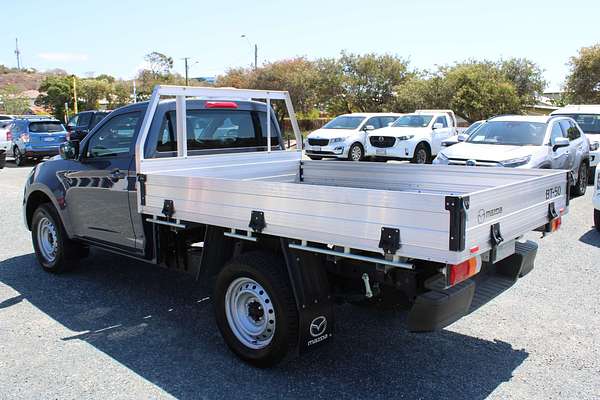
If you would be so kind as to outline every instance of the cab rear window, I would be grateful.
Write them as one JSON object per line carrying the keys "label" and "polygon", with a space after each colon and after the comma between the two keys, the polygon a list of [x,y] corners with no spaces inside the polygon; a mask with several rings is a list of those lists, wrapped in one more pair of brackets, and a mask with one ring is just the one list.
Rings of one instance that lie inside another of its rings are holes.
{"label": "cab rear window", "polygon": [[[254,111],[236,110],[188,110],[186,123],[187,127],[187,145],[188,151],[233,148],[262,147],[267,145],[266,134],[266,114]],[[166,113],[160,130],[157,145],[157,152],[175,152],[177,148],[177,141],[175,111]],[[279,142],[275,125],[271,126],[272,146],[278,146]]]}
{"label": "cab rear window", "polygon": [[29,125],[29,132],[35,133],[50,132],[50,133],[55,132],[60,132],[64,131],[62,124],[58,122],[31,122]]}

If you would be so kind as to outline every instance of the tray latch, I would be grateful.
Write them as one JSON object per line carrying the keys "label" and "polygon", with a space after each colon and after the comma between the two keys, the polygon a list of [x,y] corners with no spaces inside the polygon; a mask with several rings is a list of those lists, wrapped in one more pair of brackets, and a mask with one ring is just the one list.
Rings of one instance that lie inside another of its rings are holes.
{"label": "tray latch", "polygon": [[162,210],[162,214],[166,216],[167,218],[171,218],[175,212],[174,204],[173,200],[164,200],[163,208]]}
{"label": "tray latch", "polygon": [[399,229],[395,228],[386,227],[382,227],[379,245],[379,248],[383,249],[385,254],[395,254],[397,250],[401,247],[400,237],[400,233]]}
{"label": "tray latch", "polygon": [[264,214],[264,212],[260,211],[252,211],[250,221],[248,226],[255,232],[257,233],[261,233],[266,226]]}

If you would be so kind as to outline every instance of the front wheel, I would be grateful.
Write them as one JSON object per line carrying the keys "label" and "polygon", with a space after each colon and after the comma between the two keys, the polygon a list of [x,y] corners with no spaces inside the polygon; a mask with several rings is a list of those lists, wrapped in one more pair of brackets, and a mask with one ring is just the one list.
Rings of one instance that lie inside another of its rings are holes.
{"label": "front wheel", "polygon": [[595,227],[598,232],[600,232],[600,210],[596,209],[594,209],[594,221]]}
{"label": "front wheel", "polygon": [[35,210],[32,220],[32,239],[35,253],[39,263],[45,271],[53,273],[60,273],[71,269],[76,266],[79,259],[85,257],[88,249],[77,243],[69,239],[57,213],[53,206],[49,204],[42,204]]}
{"label": "front wheel", "polygon": [[429,150],[423,143],[419,143],[415,149],[413,157],[411,160],[411,163],[422,164],[430,163],[431,161],[431,155]]}
{"label": "front wheel", "polygon": [[259,367],[269,367],[279,363],[298,343],[298,315],[292,289],[282,260],[268,253],[258,251],[243,254],[226,265],[217,277],[214,296],[215,304],[216,322],[227,345],[242,360]]}
{"label": "front wheel", "polygon": [[350,148],[348,152],[348,160],[353,161],[360,161],[364,158],[364,153],[363,149],[361,145],[357,143],[354,143]]}
{"label": "front wheel", "polygon": [[584,163],[582,163],[579,168],[578,178],[574,188],[574,195],[579,196],[583,196],[586,192],[588,181],[588,166]]}

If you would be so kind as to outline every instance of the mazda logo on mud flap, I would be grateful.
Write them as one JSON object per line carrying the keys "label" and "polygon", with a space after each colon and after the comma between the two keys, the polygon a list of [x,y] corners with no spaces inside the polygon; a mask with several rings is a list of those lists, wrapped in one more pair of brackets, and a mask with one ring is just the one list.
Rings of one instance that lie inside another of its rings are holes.
{"label": "mazda logo on mud flap", "polygon": [[323,335],[327,327],[327,321],[325,317],[323,316],[319,316],[312,320],[312,321],[310,325],[310,332],[311,336],[316,337]]}

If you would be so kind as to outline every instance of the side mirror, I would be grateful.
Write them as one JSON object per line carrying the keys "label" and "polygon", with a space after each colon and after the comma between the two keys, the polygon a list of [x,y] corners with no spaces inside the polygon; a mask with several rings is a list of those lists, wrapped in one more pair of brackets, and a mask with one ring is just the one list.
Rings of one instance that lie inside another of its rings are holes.
{"label": "side mirror", "polygon": [[433,130],[435,130],[443,128],[443,124],[438,122],[439,123],[434,123],[433,128]]}
{"label": "side mirror", "polygon": [[59,153],[61,157],[65,160],[73,160],[77,159],[79,151],[79,143],[77,142],[65,141],[67,142],[62,143],[59,148]]}
{"label": "side mirror", "polygon": [[368,131],[375,130],[375,127],[372,125],[365,125],[363,129],[363,130]]}
{"label": "side mirror", "polygon": [[457,141],[461,142],[465,141],[468,137],[470,135],[462,134],[458,134],[457,137]]}
{"label": "side mirror", "polygon": [[552,138],[551,143],[553,151],[555,151],[559,148],[564,147],[568,147],[569,145],[569,141],[567,138],[563,137],[555,137],[557,138]]}

